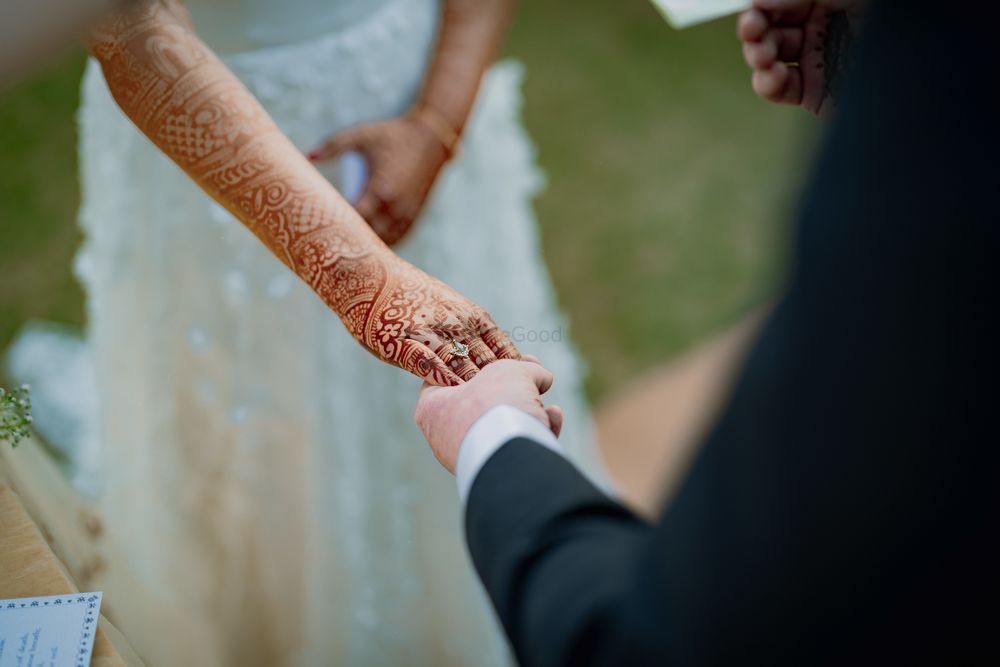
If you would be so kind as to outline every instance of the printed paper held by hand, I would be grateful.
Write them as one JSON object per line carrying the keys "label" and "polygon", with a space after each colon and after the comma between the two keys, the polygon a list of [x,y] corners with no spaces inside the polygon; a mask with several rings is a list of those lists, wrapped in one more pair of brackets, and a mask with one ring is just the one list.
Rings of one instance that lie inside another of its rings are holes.
{"label": "printed paper held by hand", "polygon": [[672,26],[678,29],[682,29],[693,25],[739,12],[748,9],[752,6],[752,0],[650,0],[654,5],[662,12]]}

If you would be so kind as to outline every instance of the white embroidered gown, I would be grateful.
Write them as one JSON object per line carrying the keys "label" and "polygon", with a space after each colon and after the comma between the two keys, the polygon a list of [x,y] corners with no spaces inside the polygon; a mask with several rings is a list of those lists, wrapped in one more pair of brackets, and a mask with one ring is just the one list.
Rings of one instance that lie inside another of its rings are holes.
{"label": "white embroidered gown", "polygon": [[[419,381],[363,352],[325,305],[240,224],[207,197],[134,128],[114,103],[94,62],[84,78],[80,114],[81,222],[86,239],[76,265],[88,298],[88,329],[82,352],[91,359],[93,375],[39,370],[72,346],[59,336],[28,334],[17,345],[10,366],[22,369],[44,394],[47,384],[78,383],[68,395],[96,395],[97,414],[47,415],[54,433],[61,417],[93,435],[76,480],[96,494],[114,556],[92,584],[107,591],[111,616],[151,665],[496,665],[508,662],[507,649],[465,554],[454,482],[436,463],[411,420]],[[592,439],[579,373],[541,256],[531,200],[542,183],[533,148],[519,122],[521,68],[514,62],[494,66],[484,83],[459,156],[443,173],[417,226],[397,252],[487,308],[525,351],[539,355],[558,377],[550,400],[567,408],[563,440],[587,457]],[[280,126],[303,151],[351,124],[401,115],[413,103],[429,61],[440,17],[438,0],[188,0],[198,33],[249,87]]]}

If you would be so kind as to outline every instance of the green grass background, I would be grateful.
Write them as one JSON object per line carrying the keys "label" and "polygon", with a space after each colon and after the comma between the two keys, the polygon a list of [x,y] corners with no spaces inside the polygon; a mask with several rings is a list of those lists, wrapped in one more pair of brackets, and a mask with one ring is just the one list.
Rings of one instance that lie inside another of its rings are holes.
{"label": "green grass background", "polygon": [[[573,337],[590,367],[589,394],[598,401],[649,365],[672,357],[735,321],[768,298],[781,269],[788,216],[803,175],[803,151],[814,124],[799,110],[772,107],[753,97],[731,19],[681,32],[670,29],[646,0],[553,0],[522,3],[505,50],[527,64],[525,116],[550,184],[537,203],[546,254]],[[75,223],[78,194],[74,116],[84,55],[74,51],[15,89],[0,94],[0,348],[5,347],[25,320],[38,317],[83,326],[83,296],[71,272],[71,258],[81,239]]]}

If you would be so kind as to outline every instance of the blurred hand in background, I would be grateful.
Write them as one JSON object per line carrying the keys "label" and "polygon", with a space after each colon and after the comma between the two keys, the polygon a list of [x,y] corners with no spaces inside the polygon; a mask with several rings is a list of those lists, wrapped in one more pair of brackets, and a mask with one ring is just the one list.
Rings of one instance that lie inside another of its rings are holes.
{"label": "blurred hand in background", "polygon": [[774,103],[799,105],[820,117],[826,117],[836,105],[842,79],[847,69],[852,26],[847,12],[857,10],[861,0],[757,0],[754,8],[743,13],[738,21],[738,34],[743,44],[744,59],[753,71],[752,88],[762,98]]}
{"label": "blurred hand in background", "polygon": [[367,184],[354,207],[386,244],[392,245],[400,241],[408,232],[421,212],[431,189],[451,153],[444,142],[428,124],[413,115],[382,122],[363,124],[340,132],[307,156],[314,161],[332,160],[349,151],[355,151],[363,155],[367,162],[369,176]]}
{"label": "blurred hand in background", "polygon": [[483,74],[492,63],[514,9],[515,0],[445,0],[442,4],[442,21],[434,55],[423,82],[423,87],[409,114],[391,120],[360,125],[335,135],[307,154],[312,161],[330,160],[348,151],[357,151],[367,159],[369,176],[366,187],[354,207],[386,244],[395,245],[408,233],[421,213],[429,193],[444,165],[457,149],[461,135],[472,109]]}

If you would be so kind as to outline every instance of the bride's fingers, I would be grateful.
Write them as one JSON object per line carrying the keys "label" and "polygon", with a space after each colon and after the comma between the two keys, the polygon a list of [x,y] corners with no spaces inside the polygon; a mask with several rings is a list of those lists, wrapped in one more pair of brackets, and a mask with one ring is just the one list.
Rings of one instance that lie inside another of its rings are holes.
{"label": "bride's fingers", "polygon": [[392,232],[393,236],[396,241],[400,240],[405,233],[412,227],[419,213],[419,207],[416,205],[411,197],[403,196],[393,201],[390,206],[390,216],[393,221],[393,227]]}
{"label": "bride's fingers", "polygon": [[315,148],[306,153],[307,158],[311,161],[322,161],[331,159],[344,152],[358,149],[360,145],[361,133],[353,129],[349,129],[330,138]]}
{"label": "bride's fingers", "polygon": [[471,380],[478,372],[479,368],[467,358],[455,358],[448,363],[454,372],[465,381]]}
{"label": "bride's fingers", "polygon": [[387,245],[391,245],[392,241],[392,236],[394,221],[389,218],[382,213],[379,212],[367,218],[369,225],[372,229]]}
{"label": "bride's fingers", "polygon": [[481,339],[475,338],[469,345],[470,357],[477,367],[482,368],[491,363],[497,360],[495,355]]}
{"label": "bride's fingers", "polygon": [[380,237],[387,246],[393,247],[401,241],[405,233],[397,226],[391,226],[383,233],[379,233]]}
{"label": "bride's fingers", "polygon": [[411,222],[398,219],[392,219],[386,227],[384,233],[380,233],[380,236],[387,245],[393,246],[400,242],[410,229]]}
{"label": "bride's fingers", "polygon": [[371,221],[381,204],[380,199],[369,185],[363,193],[357,202],[354,207],[358,214],[366,221]]}
{"label": "bride's fingers", "polygon": [[468,381],[478,372],[478,368],[469,358],[456,355],[452,350],[452,343],[449,341],[440,343],[435,350],[436,356],[446,361],[447,366],[464,381]]}
{"label": "bride's fingers", "polygon": [[498,327],[498,326],[494,325],[481,334],[483,340],[493,352],[498,359],[510,359],[519,360],[521,356],[516,347],[506,334]]}
{"label": "bride's fingers", "polygon": [[463,384],[463,380],[454,372],[436,355],[425,344],[412,340],[407,340],[402,343],[402,350],[400,360],[400,367],[424,379],[428,384],[440,386],[457,386]]}

